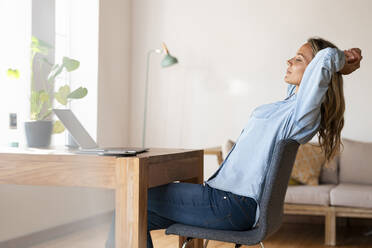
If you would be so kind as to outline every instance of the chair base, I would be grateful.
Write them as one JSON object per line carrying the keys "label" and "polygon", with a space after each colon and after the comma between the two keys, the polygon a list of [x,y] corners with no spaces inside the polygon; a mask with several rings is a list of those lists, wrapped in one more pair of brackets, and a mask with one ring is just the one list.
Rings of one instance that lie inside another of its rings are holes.
{"label": "chair base", "polygon": [[207,248],[207,247],[209,240],[207,239],[204,244],[203,248]]}
{"label": "chair base", "polygon": [[[182,248],[186,248],[188,243],[189,243],[194,239],[190,237],[187,237],[182,246]],[[207,247],[209,240],[206,240],[203,246],[203,248],[207,248]],[[239,248],[243,245],[239,244],[235,244],[235,248]],[[264,248],[264,246],[262,242],[260,242],[260,244],[261,248]]]}
{"label": "chair base", "polygon": [[186,248],[187,244],[193,240],[193,238],[187,237],[182,246],[182,248]]}

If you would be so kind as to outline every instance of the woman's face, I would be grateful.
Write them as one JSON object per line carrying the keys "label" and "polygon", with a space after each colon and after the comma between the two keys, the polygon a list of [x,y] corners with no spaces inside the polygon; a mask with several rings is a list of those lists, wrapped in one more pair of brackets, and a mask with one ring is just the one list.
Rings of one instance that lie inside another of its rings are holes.
{"label": "woman's face", "polygon": [[284,79],[287,83],[296,85],[300,85],[301,80],[303,76],[303,74],[308,64],[309,64],[313,57],[312,49],[310,43],[306,43],[300,47],[295,56],[287,61],[288,68]]}

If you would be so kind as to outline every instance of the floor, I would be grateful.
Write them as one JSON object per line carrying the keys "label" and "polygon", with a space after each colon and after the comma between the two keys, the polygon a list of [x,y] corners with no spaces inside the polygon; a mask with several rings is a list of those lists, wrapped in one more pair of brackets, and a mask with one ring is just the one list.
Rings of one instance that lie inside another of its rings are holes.
{"label": "floor", "polygon": [[[266,248],[282,248],[307,247],[316,248],[329,247],[323,245],[324,237],[324,226],[317,224],[284,224],[280,230],[273,236],[264,242]],[[88,229],[40,244],[30,247],[31,248],[103,248],[109,227],[109,223],[105,223],[98,226],[93,226]],[[372,236],[366,236],[362,234],[370,230],[366,227],[351,228],[345,227],[339,227],[337,231],[338,237],[337,236],[338,248],[363,248],[372,247]],[[176,236],[167,236],[164,234],[164,230],[153,231],[152,234],[155,248],[177,248],[178,240]],[[221,243],[223,242],[210,241],[208,247],[223,248],[230,248],[234,247],[233,244]],[[260,247],[258,246],[250,246],[253,247]]]}

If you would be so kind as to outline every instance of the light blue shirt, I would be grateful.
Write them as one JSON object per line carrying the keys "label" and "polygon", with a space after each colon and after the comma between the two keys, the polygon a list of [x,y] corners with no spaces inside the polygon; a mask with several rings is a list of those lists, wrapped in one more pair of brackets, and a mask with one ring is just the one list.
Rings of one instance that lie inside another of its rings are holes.
{"label": "light blue shirt", "polygon": [[299,144],[304,144],[311,140],[318,130],[320,125],[321,117],[320,107],[324,99],[333,73],[342,69],[345,62],[344,52],[335,48],[325,48],[318,52],[306,68],[297,93],[295,93],[295,85],[289,85],[287,91],[287,96],[284,100],[259,106],[252,113],[248,122],[242,131],[234,146],[218,170],[206,183],[211,187],[233,193],[239,195],[250,197],[256,200],[257,204],[256,220],[254,226],[256,226],[259,216],[259,202],[261,195],[263,182],[271,160],[274,147],[277,142],[282,139],[295,139]]}

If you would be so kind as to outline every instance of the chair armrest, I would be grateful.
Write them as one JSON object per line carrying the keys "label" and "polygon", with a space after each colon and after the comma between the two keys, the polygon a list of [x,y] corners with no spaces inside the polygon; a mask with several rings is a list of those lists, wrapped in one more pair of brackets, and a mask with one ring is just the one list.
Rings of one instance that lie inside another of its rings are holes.
{"label": "chair armrest", "polygon": [[213,147],[204,149],[204,155],[215,155],[217,158],[218,164],[221,165],[223,161],[222,150],[223,149],[219,146],[220,147]]}

